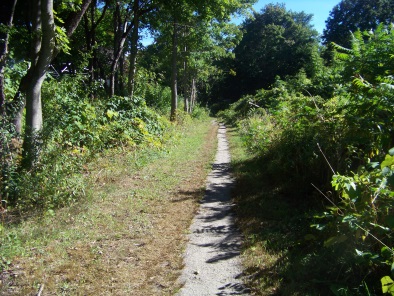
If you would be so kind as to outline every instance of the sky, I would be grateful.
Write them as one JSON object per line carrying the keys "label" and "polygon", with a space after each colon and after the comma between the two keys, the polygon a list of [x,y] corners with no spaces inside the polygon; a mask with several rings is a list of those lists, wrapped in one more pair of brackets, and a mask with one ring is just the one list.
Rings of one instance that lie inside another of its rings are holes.
{"label": "sky", "polygon": [[299,12],[303,11],[306,13],[315,15],[313,17],[312,23],[317,31],[318,31],[321,35],[325,26],[325,22],[334,6],[338,4],[341,0],[278,0],[274,1],[266,0],[260,0],[253,6],[257,13],[268,4],[271,3],[284,3],[287,9],[295,12]]}
{"label": "sky", "polygon": [[[260,12],[267,4],[274,3],[283,3],[286,5],[286,9],[291,11],[298,12],[304,11],[304,12],[309,14],[313,14],[312,24],[319,34],[322,34],[325,27],[325,22],[334,6],[340,2],[340,0],[272,0],[274,1],[266,0],[259,0],[253,7],[256,12]],[[153,39],[149,36],[145,36],[141,42],[146,46],[152,43]],[[242,20],[234,20],[235,23],[239,24]]]}

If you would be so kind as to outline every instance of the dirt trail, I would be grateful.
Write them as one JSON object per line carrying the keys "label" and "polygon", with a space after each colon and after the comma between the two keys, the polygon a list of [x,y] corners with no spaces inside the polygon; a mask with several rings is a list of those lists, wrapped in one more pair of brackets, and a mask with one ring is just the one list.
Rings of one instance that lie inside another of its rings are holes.
{"label": "dirt trail", "polygon": [[230,157],[226,135],[226,129],[224,125],[220,125],[218,133],[218,148],[212,172],[208,175],[206,195],[201,203],[200,209],[191,226],[189,238],[190,240],[186,250],[185,259],[185,267],[179,280],[184,285],[177,296],[208,295],[247,295],[249,290],[242,284],[241,277],[240,255],[241,235],[235,227],[231,201],[230,192],[233,180],[229,171]]}

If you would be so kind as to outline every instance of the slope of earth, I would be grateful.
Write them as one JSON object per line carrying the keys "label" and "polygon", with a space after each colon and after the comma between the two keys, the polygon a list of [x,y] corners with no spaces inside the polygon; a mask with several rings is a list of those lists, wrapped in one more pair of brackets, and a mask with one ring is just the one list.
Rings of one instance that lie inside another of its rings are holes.
{"label": "slope of earth", "polygon": [[89,169],[89,177],[92,181],[91,196],[89,200],[58,211],[41,219],[28,219],[19,226],[15,234],[20,241],[21,253],[0,277],[0,295],[35,295],[42,289],[42,295],[171,295],[179,291],[179,285],[175,284],[183,266],[183,254],[187,241],[186,233],[198,207],[198,202],[204,194],[205,182],[216,147],[217,124],[208,119],[192,123],[168,153],[146,153],[142,156],[125,153],[107,155],[98,161],[94,168]]}

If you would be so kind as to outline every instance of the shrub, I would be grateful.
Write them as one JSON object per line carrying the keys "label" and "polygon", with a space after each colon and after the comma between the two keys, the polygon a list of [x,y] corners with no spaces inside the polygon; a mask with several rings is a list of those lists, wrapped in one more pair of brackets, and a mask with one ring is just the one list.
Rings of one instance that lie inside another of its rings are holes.
{"label": "shrub", "polygon": [[263,153],[270,149],[273,142],[280,132],[275,126],[273,118],[263,109],[257,109],[253,114],[248,117],[244,119],[239,121],[238,125],[241,137],[247,148],[250,152],[255,153]]}
{"label": "shrub", "polygon": [[[380,278],[384,284],[383,291],[390,292],[394,289],[394,283],[388,275],[394,254],[392,237],[394,196],[393,186],[394,150],[388,150],[393,147],[394,131],[393,119],[394,92],[393,66],[394,28],[381,26],[373,33],[355,33],[351,50],[337,46],[336,59],[329,71],[316,80],[310,80],[301,72],[296,76],[276,81],[271,89],[258,91],[255,96],[245,96],[221,114],[226,120],[237,122],[244,142],[248,149],[262,158],[264,165],[263,173],[273,187],[280,188],[282,193],[300,202],[308,201],[308,207],[317,211],[315,227],[320,230],[309,236],[314,243],[312,252],[303,254],[307,259],[304,268],[314,267],[336,295],[359,294],[368,290],[378,295],[382,288]],[[316,192],[311,183],[325,196],[326,206],[322,211],[320,202],[316,203]],[[333,76],[325,81],[328,85],[321,86],[324,75]],[[311,96],[310,90],[320,92],[323,96]]]}

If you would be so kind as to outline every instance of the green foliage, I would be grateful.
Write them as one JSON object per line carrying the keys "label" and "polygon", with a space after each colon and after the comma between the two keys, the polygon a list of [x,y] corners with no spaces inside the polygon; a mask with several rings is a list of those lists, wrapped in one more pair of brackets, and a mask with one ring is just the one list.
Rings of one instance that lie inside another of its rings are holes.
{"label": "green foliage", "polygon": [[273,121],[272,117],[266,113],[265,109],[257,109],[254,114],[249,116],[245,119],[239,121],[239,128],[242,139],[246,144],[249,151],[253,153],[261,153],[269,149],[271,143],[275,140],[275,136],[278,132]]}
{"label": "green foliage", "polygon": [[275,82],[275,78],[279,76],[283,78],[287,75],[294,75],[302,68],[309,71],[308,75],[314,74],[312,63],[319,55],[311,55],[317,49],[317,33],[310,24],[311,16],[302,12],[298,13],[287,11],[283,4],[268,4],[259,14],[255,14],[254,18],[246,21],[243,26],[245,33],[240,43],[234,50],[236,58],[237,72],[239,76],[239,85],[242,89],[244,93],[252,93],[256,90],[263,87],[266,88]]}
{"label": "green foliage", "polygon": [[209,117],[210,111],[208,108],[197,105],[198,106],[194,106],[193,111],[192,109],[191,117],[200,120],[205,119]]}
{"label": "green foliage", "polygon": [[363,30],[373,30],[381,23],[388,24],[393,21],[393,16],[391,12],[394,8],[393,2],[389,0],[342,0],[333,8],[326,22],[326,28],[323,32],[323,39],[326,45],[332,42],[334,42],[346,47],[350,46],[351,42],[351,32],[354,32],[358,29]]}
{"label": "green foliage", "polygon": [[0,198],[2,201],[2,206],[7,206],[9,201],[14,197],[19,185],[20,177],[18,169],[18,165],[20,160],[21,144],[15,133],[15,129],[11,119],[20,107],[22,101],[14,102],[14,96],[18,89],[18,84],[21,79],[26,73],[28,66],[26,62],[14,63],[11,67],[5,67],[4,80],[4,92],[5,98],[6,114],[0,115]]}
{"label": "green foliage", "polygon": [[84,196],[84,185],[82,178],[84,164],[89,158],[104,150],[119,147],[130,148],[149,146],[159,149],[167,138],[166,133],[170,126],[168,120],[158,114],[147,106],[144,99],[134,95],[133,99],[115,96],[107,100],[93,101],[87,98],[84,76],[66,76],[59,80],[48,78],[43,87],[43,111],[45,123],[42,135],[43,143],[39,159],[34,170],[24,171],[19,170],[20,158],[20,144],[12,132],[12,125],[3,119],[6,124],[1,125],[1,145],[2,149],[1,158],[2,171],[1,178],[1,196],[11,208],[16,208],[22,211],[29,210],[48,210],[72,203]]}
{"label": "green foliage", "polygon": [[[14,192],[18,186],[19,180],[18,168],[17,164],[18,160],[18,148],[19,142],[14,139],[15,133],[14,133],[12,124],[9,122],[8,118],[0,117],[0,124],[1,122],[0,131],[0,185],[0,193],[1,201],[7,203],[10,199]],[[6,206],[6,204],[1,206]]]}
{"label": "green foliage", "polygon": [[150,107],[154,109],[163,114],[168,113],[171,105],[171,89],[167,86],[163,86],[163,79],[162,75],[156,74],[145,69],[146,68],[140,67],[137,72],[137,81],[135,87],[135,93],[137,96],[145,98],[146,104]]}
{"label": "green foliage", "polygon": [[[394,29],[381,25],[373,32],[354,32],[351,49],[335,45],[337,53],[331,67],[324,67],[311,78],[302,70],[297,74],[275,82],[270,90],[260,90],[254,95],[244,96],[227,110],[220,113],[226,120],[237,124],[242,138],[249,151],[259,156],[264,166],[264,176],[268,178],[271,186],[289,198],[307,203],[307,207],[316,212],[312,222],[314,230],[302,230],[298,241],[312,243],[309,250],[295,247],[294,256],[304,258],[303,262],[295,261],[293,265],[303,269],[299,273],[308,273],[307,269],[312,269],[318,273],[313,280],[327,283],[326,288],[338,295],[379,294],[382,290],[391,294],[391,284],[387,276],[393,263],[393,241],[392,237],[394,200],[393,149],[394,128],[393,121],[394,100],[392,71],[393,67]],[[287,279],[297,280],[297,275],[290,275],[291,267],[286,274]],[[325,208],[321,208],[321,201],[325,201]]]}
{"label": "green foliage", "polygon": [[63,143],[63,146],[73,151],[77,150],[82,153],[85,151],[100,151],[104,149],[119,146],[132,146],[143,143],[160,146],[160,136],[164,132],[167,123],[163,119],[150,109],[146,105],[144,100],[136,96],[132,98],[114,96],[105,103],[97,101],[93,102],[87,99],[82,100],[80,90],[83,85],[83,80],[79,81],[80,85],[78,85],[78,79],[74,76],[70,82],[67,78],[60,82],[54,83],[48,83],[45,94],[51,99],[46,102],[44,111],[46,115],[46,124],[45,129],[47,134],[57,143]]}
{"label": "green foliage", "polygon": [[5,88],[4,90],[6,99],[8,103],[11,101],[18,89],[20,80],[26,73],[29,66],[27,62],[23,61],[24,62],[17,63],[5,68],[5,75],[4,84]]}
{"label": "green foliage", "polygon": [[392,295],[394,295],[394,281],[388,276],[386,276],[381,279],[382,287],[382,291],[384,294],[389,293]]}
{"label": "green foliage", "polygon": [[82,177],[83,171],[83,163],[87,160],[79,156],[81,152],[75,150],[71,153],[66,154],[64,150],[57,147],[48,147],[42,153],[40,162],[33,171],[27,171],[19,174],[19,181],[13,193],[13,197],[10,201],[11,206],[21,211],[46,211],[71,204],[85,196],[85,184]]}
{"label": "green foliage", "polygon": [[[386,155],[385,160],[380,164],[377,162],[371,162],[365,167],[360,167],[357,172],[351,176],[335,174],[332,179],[332,186],[339,195],[338,200],[334,200],[322,218],[331,220],[325,226],[325,228],[330,228],[333,233],[347,234],[346,239],[362,239],[362,246],[367,247],[370,251],[375,247],[375,253],[386,245],[392,245],[391,230],[394,226],[394,222],[391,216],[394,203],[394,175],[393,166],[394,162],[392,156]],[[377,244],[376,238],[379,238],[381,245]],[[381,242],[385,242],[384,246]],[[387,258],[391,259],[391,255]]]}

